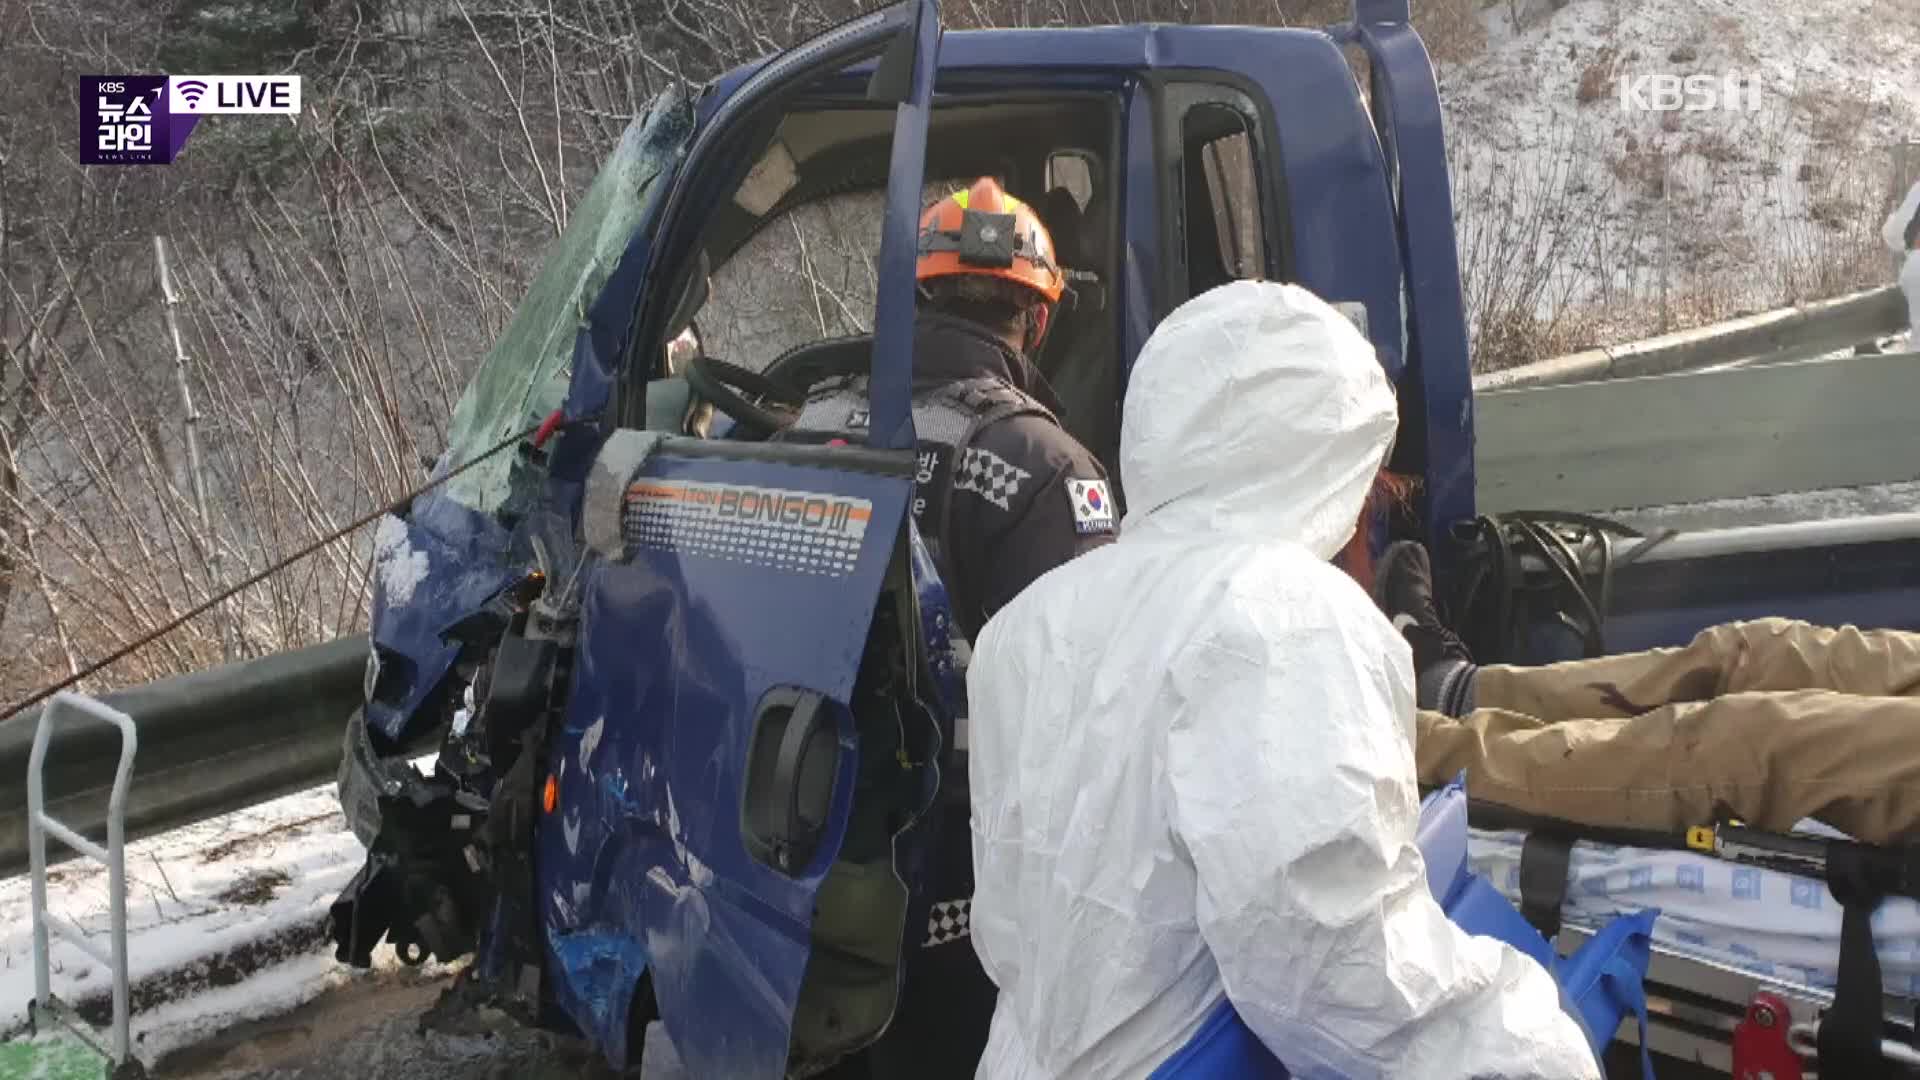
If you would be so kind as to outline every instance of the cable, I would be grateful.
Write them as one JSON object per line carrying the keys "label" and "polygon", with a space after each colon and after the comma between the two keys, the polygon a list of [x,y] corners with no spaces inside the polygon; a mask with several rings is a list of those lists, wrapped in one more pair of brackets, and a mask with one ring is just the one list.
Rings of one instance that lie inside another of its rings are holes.
{"label": "cable", "polygon": [[1588,590],[1581,561],[1562,537],[1552,530],[1534,521],[1522,518],[1515,523],[1526,537],[1531,540],[1550,566],[1570,589],[1588,621],[1584,637],[1589,657],[1604,654],[1604,641],[1601,617]]}
{"label": "cable", "polygon": [[[1649,540],[1633,527],[1592,515],[1567,511],[1521,511],[1475,518],[1469,542],[1481,541],[1483,554],[1469,562],[1456,593],[1456,618],[1479,628],[1476,652],[1484,652],[1490,661],[1510,660],[1519,654],[1526,627],[1514,624],[1526,615],[1519,594],[1536,589],[1526,584],[1527,571],[1521,557],[1529,552],[1545,563],[1553,582],[1545,590],[1551,595],[1563,588],[1572,591],[1572,612],[1565,611],[1563,602],[1553,604],[1556,616],[1582,637],[1584,649],[1589,657],[1605,653],[1604,615],[1611,607],[1614,574],[1652,547],[1671,538],[1673,530]],[[1586,559],[1576,548],[1589,544],[1597,546],[1597,574],[1589,575]],[[1626,556],[1619,555],[1614,547],[1616,535],[1641,540]],[[1473,617],[1490,603],[1492,612]]]}
{"label": "cable", "polygon": [[[221,592],[163,626],[150,632],[61,681],[44,688],[0,713],[1,725],[21,712],[115,663],[250,587],[380,518],[389,514],[399,515],[416,499],[524,440],[531,438],[536,449],[562,425],[562,410],[557,410],[540,422],[504,439],[470,461],[415,489],[391,503],[370,513],[287,556],[241,582]],[[587,422],[595,417],[582,417],[573,423]]]}

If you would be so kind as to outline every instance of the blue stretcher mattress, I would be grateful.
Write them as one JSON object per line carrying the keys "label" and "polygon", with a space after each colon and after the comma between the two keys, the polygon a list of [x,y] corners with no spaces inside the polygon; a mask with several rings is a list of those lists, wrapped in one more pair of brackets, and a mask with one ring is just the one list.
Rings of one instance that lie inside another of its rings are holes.
{"label": "blue stretcher mattress", "polygon": [[[1570,925],[1596,930],[1618,915],[1653,907],[1662,910],[1652,929],[1655,944],[1670,953],[1693,956],[1781,982],[1831,991],[1837,978],[1842,912],[1822,881],[1679,851],[1633,848],[1578,841],[1573,847],[1562,919]],[[1886,992],[1900,997],[1920,998],[1920,902],[1900,896],[1885,900],[1872,921]],[[1471,865],[1512,902],[1519,903],[1520,859],[1525,832],[1474,829],[1469,832],[1468,855]],[[1837,832],[1809,820],[1795,830],[1840,836]]]}

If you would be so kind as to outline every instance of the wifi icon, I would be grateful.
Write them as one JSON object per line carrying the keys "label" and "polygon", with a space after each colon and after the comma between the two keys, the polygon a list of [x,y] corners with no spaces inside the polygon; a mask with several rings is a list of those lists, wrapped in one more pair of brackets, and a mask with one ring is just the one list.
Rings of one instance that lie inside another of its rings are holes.
{"label": "wifi icon", "polygon": [[175,84],[175,88],[184,100],[189,108],[197,107],[198,102],[208,89],[208,83],[198,80],[185,80]]}

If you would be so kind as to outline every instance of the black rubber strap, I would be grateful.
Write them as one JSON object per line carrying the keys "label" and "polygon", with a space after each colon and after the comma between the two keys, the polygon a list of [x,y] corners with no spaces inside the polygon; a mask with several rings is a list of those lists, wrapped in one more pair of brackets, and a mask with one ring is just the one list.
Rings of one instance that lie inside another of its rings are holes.
{"label": "black rubber strap", "polygon": [[1520,910],[1524,917],[1549,940],[1554,939],[1561,927],[1561,915],[1566,896],[1573,841],[1571,837],[1552,831],[1533,831],[1528,834],[1523,844],[1519,868]]}
{"label": "black rubber strap", "polygon": [[1843,908],[1842,934],[1834,1002],[1821,1019],[1817,1037],[1817,1070],[1821,1077],[1845,1077],[1854,1080],[1890,1080],[1896,1073],[1881,1051],[1884,1023],[1882,1011],[1882,974],[1872,934],[1871,919],[1883,896],[1871,880],[1871,870],[1863,853],[1849,845],[1835,845],[1828,855],[1827,882],[1830,892]]}

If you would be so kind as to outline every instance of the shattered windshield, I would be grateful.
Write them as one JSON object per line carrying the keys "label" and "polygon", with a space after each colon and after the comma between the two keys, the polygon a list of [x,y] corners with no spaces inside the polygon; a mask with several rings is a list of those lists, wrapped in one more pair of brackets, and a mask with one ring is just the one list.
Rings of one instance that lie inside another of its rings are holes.
{"label": "shattered windshield", "polygon": [[[677,85],[661,93],[629,126],[593,181],[561,236],[550,246],[539,271],[502,335],[485,357],[457,403],[449,427],[449,450],[441,469],[451,470],[474,459],[516,432],[528,429],[562,405],[568,388],[576,336],[592,304],[651,204],[667,190],[662,177],[693,130],[685,92]],[[520,472],[514,469],[515,455],[507,450],[448,482],[445,491],[455,502],[479,512],[493,513],[507,502]]]}

